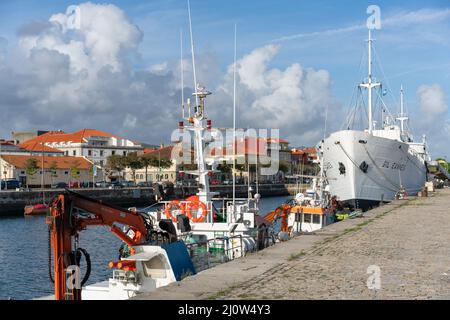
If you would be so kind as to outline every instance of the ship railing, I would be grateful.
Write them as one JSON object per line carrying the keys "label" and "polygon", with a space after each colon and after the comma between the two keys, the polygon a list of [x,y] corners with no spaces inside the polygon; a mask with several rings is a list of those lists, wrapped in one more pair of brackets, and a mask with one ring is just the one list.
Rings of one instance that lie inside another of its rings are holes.
{"label": "ship railing", "polygon": [[211,268],[211,255],[208,249],[207,243],[192,243],[190,244],[186,244],[186,246],[190,255],[193,264],[197,272],[198,272]]}
{"label": "ship railing", "polygon": [[252,232],[252,236],[255,240],[256,244],[255,245],[254,251],[258,252],[259,251],[263,250],[268,247],[274,245],[276,242],[275,236],[271,227],[269,226],[260,226],[260,227],[256,229]]}
{"label": "ship railing", "polygon": [[227,262],[244,256],[245,255],[242,235],[216,237],[213,239],[208,240],[208,250],[211,254],[211,259],[213,264],[219,264]]}

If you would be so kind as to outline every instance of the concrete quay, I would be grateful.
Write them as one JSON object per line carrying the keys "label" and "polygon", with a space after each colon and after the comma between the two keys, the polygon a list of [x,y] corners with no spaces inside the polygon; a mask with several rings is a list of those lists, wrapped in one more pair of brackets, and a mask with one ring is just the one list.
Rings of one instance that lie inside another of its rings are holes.
{"label": "concrete quay", "polygon": [[138,295],[135,299],[150,300],[174,300],[183,299],[190,300],[223,299],[450,299],[450,189],[444,189],[432,194],[427,198],[413,198],[395,201],[364,213],[363,217],[343,221],[329,226],[311,235],[302,235],[264,250],[202,272],[177,283],[159,289],[151,293]]}

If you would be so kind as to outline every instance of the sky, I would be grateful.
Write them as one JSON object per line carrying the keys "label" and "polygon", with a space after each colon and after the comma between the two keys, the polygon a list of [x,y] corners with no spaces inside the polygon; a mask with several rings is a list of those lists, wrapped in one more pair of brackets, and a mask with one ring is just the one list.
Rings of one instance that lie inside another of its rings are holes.
{"label": "sky", "polygon": [[[356,88],[366,75],[367,6],[378,5],[381,10],[381,29],[374,31],[375,62],[374,74],[383,84],[386,94],[383,98],[390,112],[395,115],[399,110],[399,92],[402,85],[405,92],[405,102],[410,118],[410,129],[418,141],[425,133],[432,157],[450,157],[450,117],[448,109],[450,94],[450,0],[410,1],[320,1],[269,0],[251,1],[191,0],[198,82],[214,93],[207,101],[207,113],[217,126],[232,127],[234,36],[234,26],[237,25],[237,92],[238,126],[245,128],[279,128],[292,147],[315,145],[324,135],[341,128],[354,105]],[[57,130],[74,131],[83,128],[96,128],[150,144],[169,143],[171,134],[181,117],[181,95],[180,32],[183,38],[184,93],[187,97],[193,90],[187,3],[183,0],[80,2],[49,0],[2,0],[0,6],[0,137],[9,138],[12,131],[33,130]],[[71,5],[79,5],[80,23],[75,29],[67,8]]]}

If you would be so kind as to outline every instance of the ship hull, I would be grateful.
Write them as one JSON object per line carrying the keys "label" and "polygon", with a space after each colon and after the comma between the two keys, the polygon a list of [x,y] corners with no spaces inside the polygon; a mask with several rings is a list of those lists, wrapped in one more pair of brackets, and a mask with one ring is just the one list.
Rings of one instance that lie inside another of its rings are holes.
{"label": "ship hull", "polygon": [[375,136],[364,131],[345,130],[333,133],[322,143],[323,153],[324,170],[329,180],[331,194],[336,196],[338,200],[348,202],[357,208],[367,209],[382,202],[388,202],[394,199],[397,192],[403,187],[409,195],[416,195],[421,189],[426,181],[426,165],[423,159],[410,150],[410,146],[406,143],[392,139]]}

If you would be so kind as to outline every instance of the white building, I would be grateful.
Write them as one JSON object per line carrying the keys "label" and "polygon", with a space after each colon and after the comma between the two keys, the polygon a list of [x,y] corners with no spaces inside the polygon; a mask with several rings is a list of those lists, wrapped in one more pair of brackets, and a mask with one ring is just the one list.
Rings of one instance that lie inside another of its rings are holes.
{"label": "white building", "polygon": [[106,165],[108,157],[112,155],[126,155],[132,152],[143,152],[144,148],[140,144],[124,138],[94,129],[84,129],[77,132],[71,133],[67,133],[60,131],[49,132],[34,138],[25,142],[26,144],[37,143],[44,143],[46,146],[63,151],[65,156],[79,157],[83,157],[93,163],[102,168]]}

